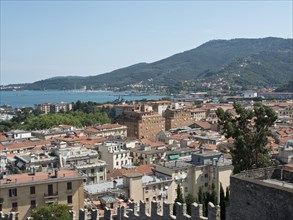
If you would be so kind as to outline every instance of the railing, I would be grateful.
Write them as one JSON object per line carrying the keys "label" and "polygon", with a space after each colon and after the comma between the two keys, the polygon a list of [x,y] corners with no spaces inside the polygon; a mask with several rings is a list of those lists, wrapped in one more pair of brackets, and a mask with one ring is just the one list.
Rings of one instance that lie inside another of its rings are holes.
{"label": "railing", "polygon": [[58,192],[54,193],[47,193],[49,194],[44,193],[44,197],[49,197],[47,198],[53,197],[57,197],[58,196]]}

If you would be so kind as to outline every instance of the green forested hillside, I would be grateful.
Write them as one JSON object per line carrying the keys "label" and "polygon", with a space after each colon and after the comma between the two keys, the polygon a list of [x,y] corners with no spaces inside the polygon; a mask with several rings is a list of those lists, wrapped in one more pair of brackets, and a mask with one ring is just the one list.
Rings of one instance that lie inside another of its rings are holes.
{"label": "green forested hillside", "polygon": [[149,84],[156,85],[173,85],[181,81],[197,79],[203,81],[218,80],[220,76],[225,78],[230,83],[242,85],[277,85],[287,83],[288,77],[292,77],[292,51],[293,39],[271,38],[253,39],[212,40],[194,49],[180,53],[159,61],[152,63],[141,63],[107,73],[94,76],[84,77],[73,77],[53,78],[36,82],[31,84],[26,87],[28,89],[70,89],[79,88],[85,86],[97,89],[104,87],[121,87],[141,82],[145,85]]}

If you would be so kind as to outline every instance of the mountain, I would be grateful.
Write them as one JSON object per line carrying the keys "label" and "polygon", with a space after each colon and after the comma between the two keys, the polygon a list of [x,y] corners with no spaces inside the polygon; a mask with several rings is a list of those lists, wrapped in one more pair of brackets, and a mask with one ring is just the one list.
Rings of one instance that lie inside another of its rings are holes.
{"label": "mountain", "polygon": [[52,78],[35,82],[26,86],[26,89],[70,89],[79,88],[83,86],[91,87],[97,89],[104,87],[123,87],[134,84],[171,86],[182,81],[213,82],[224,81],[228,84],[243,85],[276,85],[285,84],[292,75],[293,71],[292,55],[293,39],[287,39],[268,37],[270,38],[251,39],[212,40],[194,49],[189,50],[152,63],[140,63],[127,67],[115,70],[111,72],[94,76],[82,77],[64,77]]}

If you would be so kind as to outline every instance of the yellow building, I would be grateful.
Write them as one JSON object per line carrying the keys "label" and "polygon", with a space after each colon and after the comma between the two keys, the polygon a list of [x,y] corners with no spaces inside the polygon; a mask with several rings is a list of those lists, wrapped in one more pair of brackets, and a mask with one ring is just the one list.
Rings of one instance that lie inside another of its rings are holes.
{"label": "yellow building", "polygon": [[77,214],[80,209],[84,207],[84,200],[83,177],[76,171],[68,169],[63,169],[59,170],[54,170],[50,173],[44,172],[40,172],[29,174],[23,174],[9,175],[0,180],[0,212],[7,214],[11,212],[15,212],[18,219],[24,219],[31,215],[32,210],[51,203],[68,204]]}

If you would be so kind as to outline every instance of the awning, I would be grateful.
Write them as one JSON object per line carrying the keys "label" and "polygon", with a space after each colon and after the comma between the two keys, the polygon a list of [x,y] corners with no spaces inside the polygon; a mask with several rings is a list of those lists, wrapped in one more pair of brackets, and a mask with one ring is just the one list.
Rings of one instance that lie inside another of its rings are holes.
{"label": "awning", "polygon": [[174,154],[176,155],[171,155],[167,156],[170,157],[168,158],[172,160],[180,158],[180,155],[178,154]]}

